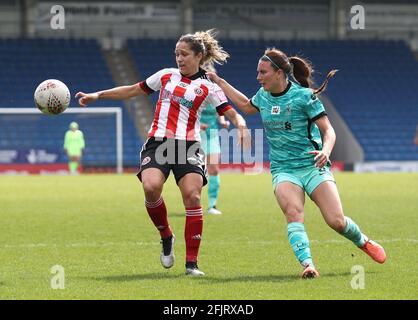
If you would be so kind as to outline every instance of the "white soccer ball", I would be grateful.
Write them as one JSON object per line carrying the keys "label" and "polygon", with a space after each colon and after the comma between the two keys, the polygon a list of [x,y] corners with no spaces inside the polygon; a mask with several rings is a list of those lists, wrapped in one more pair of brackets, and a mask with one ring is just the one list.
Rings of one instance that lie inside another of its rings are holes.
{"label": "white soccer ball", "polygon": [[58,80],[54,79],[49,79],[42,82],[36,89],[34,95],[35,104],[40,111],[45,114],[49,114],[56,115],[64,112],[69,105],[70,101],[70,92],[67,86],[62,82]]}

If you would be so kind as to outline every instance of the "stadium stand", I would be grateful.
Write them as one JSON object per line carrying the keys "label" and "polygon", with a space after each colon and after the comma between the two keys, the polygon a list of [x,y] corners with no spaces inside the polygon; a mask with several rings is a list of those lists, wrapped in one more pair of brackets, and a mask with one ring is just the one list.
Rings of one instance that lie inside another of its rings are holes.
{"label": "stadium stand", "polygon": [[[70,107],[79,108],[74,95],[77,91],[91,92],[115,86],[98,44],[96,40],[82,39],[0,39],[0,81],[2,90],[0,92],[0,107],[9,108],[27,108],[34,107],[33,94],[36,86],[44,80],[53,78],[61,80],[69,87],[72,97]],[[52,122],[49,116],[35,116],[37,117],[8,115],[0,117],[0,125],[2,138],[0,147],[10,147],[10,141],[14,141],[14,145],[19,147],[36,148],[54,147],[61,148],[63,140],[58,143],[50,137],[50,132],[58,132],[63,138],[70,122],[67,117],[56,116]],[[107,116],[92,118],[86,115],[74,114],[72,119],[78,122],[86,137],[86,148],[83,162],[85,166],[107,166],[114,165],[116,161],[114,119]],[[123,102],[119,101],[101,100],[88,108],[101,107],[121,107],[123,111],[123,150],[124,166],[136,166],[138,162],[138,151],[143,141],[138,135],[133,121],[127,111],[123,107]]]}
{"label": "stadium stand", "polygon": [[[418,63],[409,47],[403,41],[385,40],[286,40],[282,41],[246,40],[221,40],[222,46],[231,54],[231,58],[227,64],[217,68],[220,74],[250,97],[258,90],[259,86],[256,80],[256,63],[267,47],[275,46],[290,55],[298,55],[308,58],[314,63],[315,75],[318,85],[322,82],[329,70],[336,68],[340,71],[331,81],[326,94],[331,100],[363,148],[366,161],[389,160],[418,160],[418,154],[412,142],[418,118],[418,92],[415,82],[415,76],[418,72]],[[175,67],[174,54],[175,40],[129,39],[128,45],[136,62],[139,74],[143,79],[164,67]],[[262,124],[258,116],[247,117],[249,128],[260,128]],[[268,152],[268,144],[264,143],[265,160]],[[151,96],[155,104],[157,95]]]}

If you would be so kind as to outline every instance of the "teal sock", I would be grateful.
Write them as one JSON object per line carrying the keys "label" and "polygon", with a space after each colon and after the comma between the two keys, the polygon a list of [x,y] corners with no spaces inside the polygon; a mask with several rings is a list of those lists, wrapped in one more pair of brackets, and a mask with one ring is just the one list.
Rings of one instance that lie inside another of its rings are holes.
{"label": "teal sock", "polygon": [[288,234],[288,238],[293,250],[295,255],[302,266],[305,267],[308,265],[314,266],[311,255],[310,248],[309,240],[303,223],[296,222],[292,222],[287,225]]}
{"label": "teal sock", "polygon": [[356,246],[360,247],[364,246],[364,245],[366,241],[365,236],[361,233],[360,229],[356,223],[348,217],[345,217],[346,226],[341,234],[346,238],[353,242]]}
{"label": "teal sock", "polygon": [[209,208],[214,207],[216,204],[218,196],[220,185],[220,176],[218,175],[210,175],[209,177],[208,196]]}

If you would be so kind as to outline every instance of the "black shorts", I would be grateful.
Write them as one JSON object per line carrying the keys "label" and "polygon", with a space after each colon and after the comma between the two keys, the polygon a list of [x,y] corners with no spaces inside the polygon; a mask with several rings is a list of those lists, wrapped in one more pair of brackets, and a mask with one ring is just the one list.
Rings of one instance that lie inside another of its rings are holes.
{"label": "black shorts", "polygon": [[172,169],[177,185],[182,177],[189,173],[199,173],[203,178],[203,185],[207,185],[207,173],[205,161],[205,156],[199,141],[190,141],[173,139],[149,137],[143,146],[140,153],[140,158],[139,171],[137,175],[141,182],[141,172],[146,169],[151,168],[159,168],[167,179]]}

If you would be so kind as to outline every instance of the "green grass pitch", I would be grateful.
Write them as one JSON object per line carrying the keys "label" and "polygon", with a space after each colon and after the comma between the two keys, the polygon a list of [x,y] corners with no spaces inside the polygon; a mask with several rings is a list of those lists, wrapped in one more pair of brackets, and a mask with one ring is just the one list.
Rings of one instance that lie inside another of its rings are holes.
{"label": "green grass pitch", "polygon": [[[418,285],[418,272],[416,260],[418,250],[418,175],[410,173],[400,174],[369,174],[337,173],[336,177],[345,213],[358,223],[364,232],[384,246],[389,257],[384,265],[377,264],[347,240],[327,227],[316,207],[307,197],[305,209],[306,226],[311,242],[311,250],[321,277],[313,280],[300,280],[301,270],[287,240],[285,220],[273,196],[269,174],[256,175],[222,174],[219,207],[225,213],[220,216],[204,216],[205,221],[199,263],[206,276],[201,278],[192,278],[184,276],[184,263],[185,247],[183,238],[185,215],[179,191],[172,176],[165,185],[163,194],[169,211],[169,220],[178,239],[175,246],[176,264],[169,270],[162,269],[159,260],[160,249],[159,236],[145,211],[142,187],[134,175],[30,176],[0,176],[0,299],[236,299],[240,300],[313,299],[417,299]],[[63,266],[65,279],[64,289],[52,289],[51,281],[55,276],[50,269],[55,265]],[[360,274],[355,272],[357,267],[364,271],[364,288],[353,289],[352,285]],[[207,189],[203,188],[203,206],[207,203]]]}

